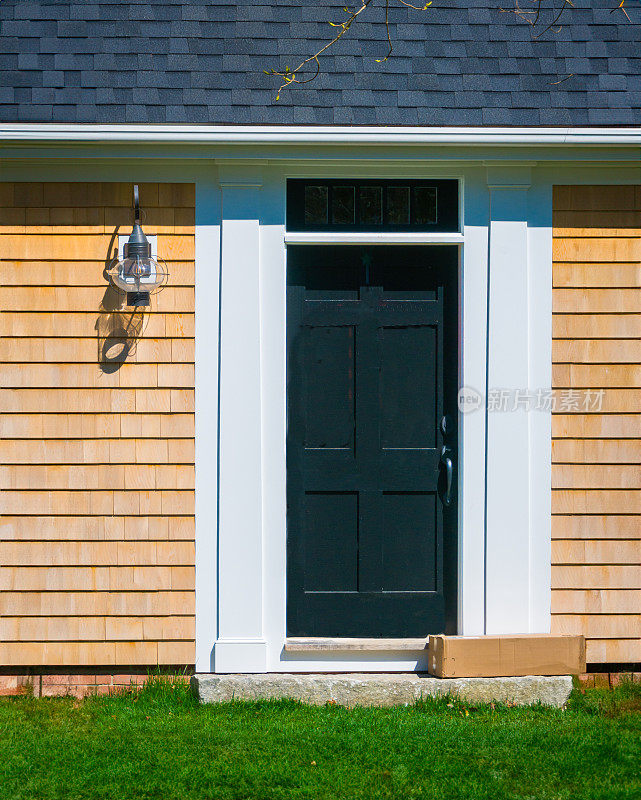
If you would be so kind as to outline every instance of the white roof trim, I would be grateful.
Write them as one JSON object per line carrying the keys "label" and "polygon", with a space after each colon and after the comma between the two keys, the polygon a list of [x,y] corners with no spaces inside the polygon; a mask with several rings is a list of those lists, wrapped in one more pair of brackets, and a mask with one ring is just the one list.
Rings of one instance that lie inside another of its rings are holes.
{"label": "white roof trim", "polygon": [[583,146],[641,146],[641,127],[613,128],[491,128],[361,127],[329,126],[325,127],[287,126],[131,125],[122,124],[107,125],[87,124],[7,123],[0,126],[0,141],[6,143],[93,143],[128,144],[159,143],[204,145],[221,144],[264,145],[308,145],[313,144],[336,145],[432,145]]}

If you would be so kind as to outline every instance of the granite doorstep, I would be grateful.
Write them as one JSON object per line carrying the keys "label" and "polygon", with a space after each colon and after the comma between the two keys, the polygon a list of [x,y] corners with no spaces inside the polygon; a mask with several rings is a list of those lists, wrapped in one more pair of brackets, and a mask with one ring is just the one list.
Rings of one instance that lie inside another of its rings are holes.
{"label": "granite doorstep", "polygon": [[510,703],[522,706],[539,704],[561,708],[567,701],[573,686],[571,676],[540,676],[444,679],[416,673],[378,674],[321,674],[263,673],[259,674],[196,674],[191,678],[192,687],[202,703],[211,703],[238,700],[291,699],[314,705],[330,703],[346,706],[384,706],[407,705],[428,697],[454,696],[468,703]]}

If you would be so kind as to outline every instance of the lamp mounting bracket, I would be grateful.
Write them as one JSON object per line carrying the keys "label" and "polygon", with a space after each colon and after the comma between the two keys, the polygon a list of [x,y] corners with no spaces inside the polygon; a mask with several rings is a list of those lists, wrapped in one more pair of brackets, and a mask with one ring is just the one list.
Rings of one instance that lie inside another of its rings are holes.
{"label": "lamp mounting bracket", "polygon": [[140,224],[140,213],[139,192],[139,188],[137,184],[134,184],[133,189],[133,194],[134,216],[134,223]]}

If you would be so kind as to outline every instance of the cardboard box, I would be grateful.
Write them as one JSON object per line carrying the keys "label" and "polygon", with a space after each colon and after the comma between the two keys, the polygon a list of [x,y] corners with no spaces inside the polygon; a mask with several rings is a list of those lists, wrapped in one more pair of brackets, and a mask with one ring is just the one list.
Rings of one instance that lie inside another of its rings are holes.
{"label": "cardboard box", "polygon": [[428,670],[431,675],[447,678],[466,677],[486,677],[540,675],[559,675],[580,674],[586,672],[585,640],[583,636],[565,635],[494,635],[470,637],[437,635],[429,637],[428,656]]}

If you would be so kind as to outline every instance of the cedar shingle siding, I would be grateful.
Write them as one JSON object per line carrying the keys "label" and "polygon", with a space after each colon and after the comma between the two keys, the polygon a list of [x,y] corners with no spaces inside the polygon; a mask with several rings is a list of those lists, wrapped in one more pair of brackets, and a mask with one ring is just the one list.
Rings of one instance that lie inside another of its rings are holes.
{"label": "cedar shingle siding", "polygon": [[641,661],[641,424],[641,186],[561,186],[554,189],[553,342],[553,381],[557,390],[605,389],[601,406],[562,411],[553,416],[552,632],[584,634],[587,639],[587,661],[612,663]]}
{"label": "cedar shingle siding", "polygon": [[131,231],[131,185],[123,184],[0,183],[0,309],[0,641],[0,664],[8,666],[193,664],[194,658],[194,186],[186,184],[141,184],[144,230],[158,237],[158,253],[169,262],[171,283],[152,299],[151,312],[131,322],[131,309],[120,308],[121,296],[108,286],[102,273],[114,250],[114,236]]}
{"label": "cedar shingle siding", "polygon": [[615,0],[576,0],[563,16],[561,30],[534,39],[530,25],[513,15],[500,12],[501,3],[488,0],[453,3],[438,0],[423,13],[390,4],[394,53],[384,64],[376,63],[387,51],[383,4],[366,12],[349,34],[322,59],[322,74],[315,82],[281,93],[280,103],[274,103],[278,81],[262,73],[265,68],[295,66],[334,35],[327,20],[342,20],[344,3],[333,0],[239,0],[152,0],[148,2],[37,0],[1,0],[0,5],[0,122],[283,124],[325,124],[454,126],[641,125],[641,50],[641,5],[635,0],[625,4],[631,23],[616,8]]}

